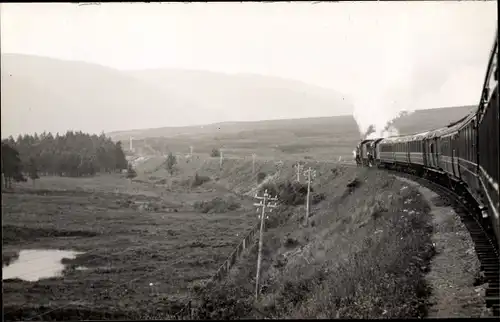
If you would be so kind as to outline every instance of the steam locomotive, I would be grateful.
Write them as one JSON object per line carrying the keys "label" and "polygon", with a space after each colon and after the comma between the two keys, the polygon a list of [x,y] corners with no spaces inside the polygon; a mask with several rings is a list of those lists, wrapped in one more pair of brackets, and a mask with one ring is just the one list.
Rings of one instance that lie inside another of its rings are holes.
{"label": "steam locomotive", "polygon": [[411,135],[395,136],[387,138],[367,139],[361,141],[356,148],[356,162],[361,166],[388,168],[399,171],[410,172],[420,176],[424,176],[438,183],[443,183],[455,190],[459,188],[466,191],[475,201],[479,208],[482,221],[492,228],[500,247],[499,193],[500,155],[499,140],[500,136],[499,127],[499,121],[498,58],[498,29],[495,40],[490,56],[480,102],[477,108],[461,119],[441,128]]}

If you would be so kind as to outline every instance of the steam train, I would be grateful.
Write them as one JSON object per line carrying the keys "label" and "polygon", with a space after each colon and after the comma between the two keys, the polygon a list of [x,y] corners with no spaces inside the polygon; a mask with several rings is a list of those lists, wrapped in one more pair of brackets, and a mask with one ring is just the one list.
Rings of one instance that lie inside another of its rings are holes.
{"label": "steam train", "polygon": [[477,108],[461,119],[444,127],[417,134],[362,140],[356,148],[356,161],[359,166],[386,168],[413,173],[450,187],[455,190],[465,191],[473,198],[479,208],[480,220],[493,230],[500,248],[499,192],[500,156],[499,140],[500,136],[499,127],[499,121],[498,56],[498,29],[495,40],[490,56],[480,102]]}

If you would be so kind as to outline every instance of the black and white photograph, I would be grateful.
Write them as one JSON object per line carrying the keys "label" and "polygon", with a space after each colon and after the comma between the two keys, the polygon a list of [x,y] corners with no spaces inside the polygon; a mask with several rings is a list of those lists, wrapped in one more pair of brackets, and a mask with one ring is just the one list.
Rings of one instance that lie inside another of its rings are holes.
{"label": "black and white photograph", "polygon": [[0,3],[2,291],[3,321],[316,319],[500,318],[500,117],[498,79],[498,0],[441,1],[55,2],[4,2]]}

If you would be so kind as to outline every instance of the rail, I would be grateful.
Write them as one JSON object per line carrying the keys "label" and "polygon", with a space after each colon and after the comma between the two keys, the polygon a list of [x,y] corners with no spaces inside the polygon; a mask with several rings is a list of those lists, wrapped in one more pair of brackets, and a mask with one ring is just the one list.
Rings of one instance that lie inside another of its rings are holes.
{"label": "rail", "polygon": [[488,283],[485,294],[486,306],[492,309],[492,313],[496,317],[500,316],[500,262],[498,245],[494,234],[489,232],[488,228],[483,225],[476,215],[477,213],[477,205],[473,197],[468,193],[466,189],[459,190],[459,194],[444,185],[419,176],[405,172],[388,169],[386,171],[391,172],[400,177],[405,177],[425,186],[442,196],[447,195],[466,211],[458,214],[460,218],[466,227],[474,243],[477,256],[480,263],[482,283]]}

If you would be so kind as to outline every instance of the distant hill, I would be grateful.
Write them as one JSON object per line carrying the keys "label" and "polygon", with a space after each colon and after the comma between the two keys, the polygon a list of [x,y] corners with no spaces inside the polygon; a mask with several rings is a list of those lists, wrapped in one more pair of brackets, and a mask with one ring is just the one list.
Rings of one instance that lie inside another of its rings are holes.
{"label": "distant hill", "polygon": [[163,90],[176,93],[184,97],[188,97],[198,106],[202,107],[205,113],[202,120],[196,123],[205,124],[220,121],[247,121],[284,118],[298,118],[343,115],[352,113],[352,106],[344,99],[343,95],[331,89],[324,88],[293,80],[252,74],[228,74],[203,71],[196,71],[169,69],[156,69],[131,72],[129,74],[153,86],[157,86]]}
{"label": "distant hill", "polygon": [[18,54],[1,54],[1,78],[2,136],[46,131],[63,132],[71,129],[94,133],[115,131],[121,129],[136,129],[169,126],[183,126],[191,124],[204,124],[216,121],[236,121],[281,118],[285,115],[291,117],[338,115],[351,113],[350,103],[344,101],[342,95],[334,91],[303,83],[274,77],[238,74],[232,75],[211,72],[161,69],[141,71],[122,71],[94,64]]}
{"label": "distant hill", "polygon": [[[115,140],[122,140],[128,143],[129,135],[134,138],[133,147],[141,154],[164,154],[170,151],[185,153],[189,153],[189,146],[194,146],[195,152],[207,155],[213,148],[223,148],[227,155],[249,156],[253,153],[276,157],[289,155],[300,156],[313,156],[317,158],[349,158],[360,137],[356,123],[352,115],[344,116],[260,121],[256,122],[241,122],[219,123],[193,127],[178,127],[140,130],[124,132],[108,133]],[[394,124],[401,134],[410,134],[424,131],[444,126],[464,116],[472,110],[475,106],[461,106],[448,108],[420,110],[397,119]],[[128,150],[128,144],[124,144],[124,148]]]}
{"label": "distant hill", "polygon": [[439,128],[447,125],[452,122],[456,121],[470,112],[478,106],[459,106],[457,107],[452,107],[433,109],[418,110],[411,114],[400,118],[395,121],[394,125],[399,131],[401,135],[406,134],[411,134],[425,131]]}

